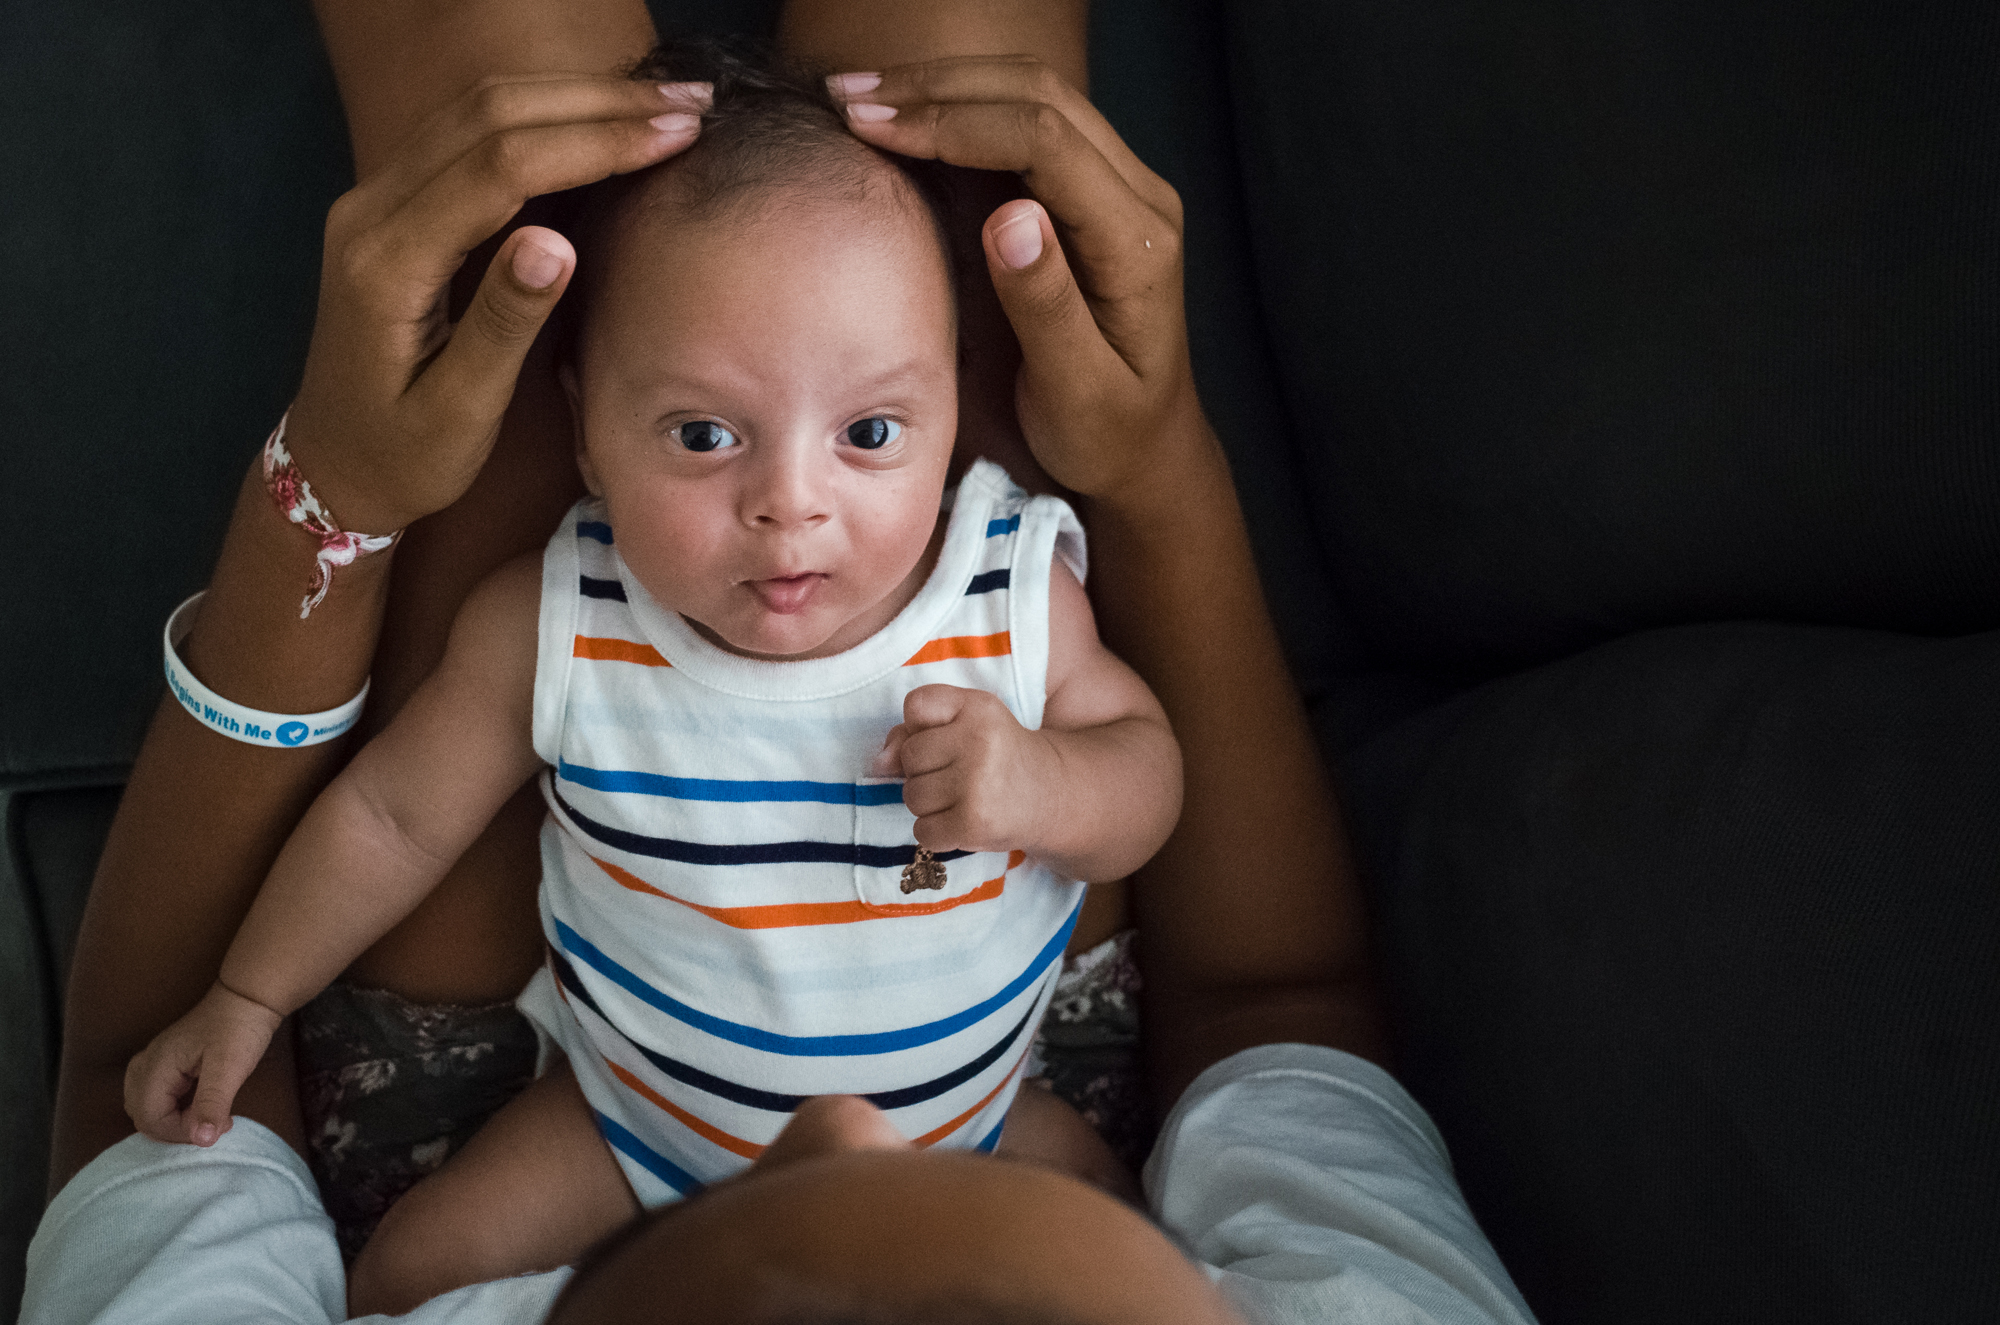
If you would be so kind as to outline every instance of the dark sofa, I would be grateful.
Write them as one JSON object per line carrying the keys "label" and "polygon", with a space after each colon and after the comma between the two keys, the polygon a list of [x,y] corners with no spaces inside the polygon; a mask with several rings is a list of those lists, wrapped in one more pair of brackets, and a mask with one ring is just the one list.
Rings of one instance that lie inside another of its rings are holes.
{"label": "dark sofa", "polygon": [[[1189,314],[1203,394],[1233,456],[1276,612],[1345,794],[1375,912],[1406,1079],[1442,1125],[1470,1200],[1532,1303],[1547,1322],[2000,1320],[2000,265],[2000,9],[1984,3],[1404,0],[1099,0],[1093,19],[1094,94],[1139,153],[1180,188],[1189,210]],[[9,4],[0,13],[4,272],[0,272],[1,781],[7,836],[0,904],[0,1310],[11,1310],[39,1196],[67,951],[120,778],[159,694],[159,623],[204,578],[243,464],[293,388],[310,322],[320,220],[348,171],[332,84],[305,5]],[[706,3],[673,12],[699,27],[768,26],[772,5]]]}

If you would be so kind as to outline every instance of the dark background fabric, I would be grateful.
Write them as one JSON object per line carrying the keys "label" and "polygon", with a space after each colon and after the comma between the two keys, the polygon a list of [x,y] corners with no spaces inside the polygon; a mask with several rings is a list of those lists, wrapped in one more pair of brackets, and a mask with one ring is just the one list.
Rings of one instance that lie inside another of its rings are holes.
{"label": "dark background fabric", "polygon": [[[1202,393],[1231,457],[1280,629],[1344,787],[1395,1005],[1402,1072],[1443,1128],[1474,1209],[1546,1322],[2000,1320],[2000,831],[1994,825],[2000,655],[2000,389],[1999,11],[1984,3],[1463,0],[1099,0],[1092,14],[1093,95],[1138,152],[1180,190],[1187,207],[1190,334]],[[211,564],[241,469],[293,389],[310,326],[321,219],[349,177],[338,107],[306,5],[0,2],[0,174],[11,186],[0,229],[15,260],[0,275],[0,796],[8,832],[0,886],[0,1050],[16,1068],[0,1091],[0,1314],[10,1307],[35,1218],[63,976],[76,920],[123,771],[159,694],[159,623]],[[706,0],[659,17],[697,31],[770,30],[773,0]]]}
{"label": "dark background fabric", "polygon": [[1449,1137],[1463,1187],[1525,1294],[1547,1321],[1987,1321],[2000,1302],[2000,870],[2000,632],[1941,641],[1841,628],[1741,623],[1641,632],[1478,689],[1369,743],[1346,763],[1367,878],[1398,1011],[1403,1076]]}
{"label": "dark background fabric", "polygon": [[1742,0],[1731,4],[1628,0],[1586,5],[1535,0],[1245,0],[1231,5],[1231,81],[1261,294],[1320,539],[1374,666],[1496,675],[1652,625],[1764,617],[1940,634],[2000,626],[2000,207],[2000,9],[1981,0]]}

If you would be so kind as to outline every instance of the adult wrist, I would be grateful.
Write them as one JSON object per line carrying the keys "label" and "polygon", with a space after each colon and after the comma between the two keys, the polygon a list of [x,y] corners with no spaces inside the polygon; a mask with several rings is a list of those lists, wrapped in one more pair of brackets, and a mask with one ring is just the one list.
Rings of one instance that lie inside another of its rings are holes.
{"label": "adult wrist", "polygon": [[206,595],[198,593],[185,600],[169,617],[163,632],[163,669],[172,695],[192,717],[215,732],[245,744],[286,749],[321,744],[345,735],[360,718],[370,686],[365,680],[359,692],[340,706],[314,713],[294,714],[260,710],[225,698],[202,683],[179,657],[178,646],[192,628],[194,610]]}
{"label": "adult wrist", "polygon": [[1147,443],[1147,463],[1136,467],[1119,486],[1081,498],[1090,518],[1086,525],[1108,518],[1136,526],[1159,520],[1176,527],[1186,519],[1189,501],[1220,494],[1233,503],[1235,494],[1227,458],[1190,385],[1183,398],[1168,409]]}

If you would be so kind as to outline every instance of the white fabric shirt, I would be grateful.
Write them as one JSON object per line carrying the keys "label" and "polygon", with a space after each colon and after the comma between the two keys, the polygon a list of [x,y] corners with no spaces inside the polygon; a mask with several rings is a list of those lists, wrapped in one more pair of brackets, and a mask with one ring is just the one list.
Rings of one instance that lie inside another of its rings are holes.
{"label": "white fabric shirt", "polygon": [[[1416,1325],[1423,1322],[1521,1325],[1533,1319],[1463,1202],[1438,1133],[1418,1105],[1386,1072],[1349,1054],[1309,1045],[1273,1045],[1246,1051],[1210,1068],[1191,1086],[1168,1119],[1144,1178],[1154,1213],[1202,1262],[1236,1308],[1258,1325]],[[332,1228],[304,1163],[276,1135],[253,1121],[242,1119],[208,1150],[131,1136],[104,1152],[64,1188],[47,1212],[29,1250],[22,1325],[248,1325],[324,1325],[344,1318],[344,1279]],[[423,1325],[522,1325],[541,1320],[570,1273],[562,1270],[462,1288],[397,1319]]]}

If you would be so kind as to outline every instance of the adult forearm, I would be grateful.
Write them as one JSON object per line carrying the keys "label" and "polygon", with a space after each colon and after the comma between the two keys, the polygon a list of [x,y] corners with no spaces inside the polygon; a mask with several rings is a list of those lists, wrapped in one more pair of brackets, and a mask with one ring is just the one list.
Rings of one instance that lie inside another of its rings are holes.
{"label": "adult forearm", "polygon": [[788,52],[835,70],[870,70],[940,58],[977,55],[1033,54],[1079,90],[1087,89],[1086,36],[1089,0],[833,0],[791,0],[783,11],[779,36]]}
{"label": "adult forearm", "polygon": [[331,59],[348,123],[358,176],[366,178],[429,116],[487,77],[498,74],[609,73],[642,57],[656,39],[644,0],[453,0],[449,3],[411,3],[407,0],[314,0],[314,8]]}
{"label": "adult forearm", "polygon": [[1192,400],[1159,444],[1144,481],[1084,507],[1093,542],[1092,598],[1105,641],[1147,680],[1169,715],[1184,758],[1183,814],[1169,842],[1141,873],[1135,896],[1144,939],[1153,1040],[1174,1058],[1161,1071],[1180,1082],[1192,1076],[1218,1046],[1255,1043],[1283,1032],[1379,1056],[1379,1022],[1367,965],[1362,906],[1335,800],[1263,599],[1242,515],[1220,446]]}
{"label": "adult forearm", "polygon": [[[129,1129],[120,1104],[123,1069],[130,1056],[201,997],[290,828],[346,755],[345,741],[289,749],[258,748],[221,736],[190,717],[171,696],[163,700],[142,746],[98,868],[72,962],[56,1113],[52,1180],[56,1185]],[[381,615],[390,553],[376,554],[340,570],[333,590],[307,620],[298,616],[313,568],[313,541],[283,519],[264,490],[254,463],[241,490],[225,545],[194,628],[178,650],[186,667],[209,688],[234,701],[267,711],[305,713],[327,710],[350,698],[365,681]]]}

